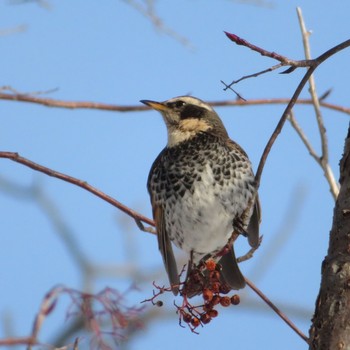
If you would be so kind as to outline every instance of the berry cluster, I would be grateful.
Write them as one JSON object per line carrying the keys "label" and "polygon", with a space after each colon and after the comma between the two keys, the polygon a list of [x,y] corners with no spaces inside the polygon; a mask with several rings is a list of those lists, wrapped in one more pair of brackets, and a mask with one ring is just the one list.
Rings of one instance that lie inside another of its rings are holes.
{"label": "berry cluster", "polygon": [[[232,297],[216,295],[213,295],[211,291],[205,290],[203,294],[203,299],[208,298],[204,304],[200,307],[194,307],[187,302],[184,306],[178,308],[180,315],[180,325],[182,321],[190,325],[191,330],[194,331],[198,326],[202,325],[207,324],[214,318],[218,316],[219,312],[215,308],[215,306],[220,305],[224,307],[227,307],[231,305],[238,305],[240,301],[239,295],[233,295]],[[199,311],[201,307],[202,311]],[[184,310],[187,309],[187,311]]]}
{"label": "berry cluster", "polygon": [[[185,282],[181,283],[180,293],[183,299],[181,307],[175,304],[179,318],[179,323],[182,327],[184,323],[188,325],[192,332],[196,333],[197,327],[202,326],[209,323],[213,318],[217,317],[219,313],[216,309],[217,306],[227,307],[231,305],[238,305],[240,302],[240,297],[236,294],[232,296],[226,296],[232,290],[220,277],[221,266],[213,260],[208,260],[205,263],[193,268],[188,275]],[[157,299],[161,294],[172,291],[171,287],[162,287],[152,283],[156,289],[153,293],[153,297],[142,302],[152,302],[152,304],[159,307],[163,306],[163,302]],[[202,295],[203,304],[195,306],[190,303],[188,299],[197,295]]]}
{"label": "berry cluster", "polygon": [[[184,301],[182,306],[178,307],[178,311],[181,325],[183,322],[188,324],[193,332],[200,325],[208,324],[213,318],[217,317],[219,313],[215,308],[218,305],[225,307],[232,305],[238,305],[240,301],[240,297],[236,294],[230,297],[225,295],[230,292],[230,288],[220,279],[220,271],[221,267],[212,260],[210,260],[205,263],[205,268],[204,273],[197,269],[192,270],[185,283],[181,291]],[[203,304],[199,306],[192,306],[186,298],[201,294],[203,299]]]}

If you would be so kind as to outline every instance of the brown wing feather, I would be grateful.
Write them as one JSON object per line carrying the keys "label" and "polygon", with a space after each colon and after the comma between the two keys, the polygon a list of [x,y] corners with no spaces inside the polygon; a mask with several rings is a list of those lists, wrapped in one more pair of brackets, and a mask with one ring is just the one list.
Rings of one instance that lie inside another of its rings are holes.
{"label": "brown wing feather", "polygon": [[179,290],[178,286],[180,282],[178,273],[177,266],[172,247],[171,242],[168,235],[166,231],[164,216],[162,207],[153,205],[153,216],[156,224],[158,243],[159,249],[162,255],[163,260],[174,295],[177,295]]}
{"label": "brown wing feather", "polygon": [[253,212],[250,218],[250,220],[248,226],[246,230],[248,238],[248,241],[251,247],[255,248],[258,247],[259,243],[259,228],[261,220],[261,210],[260,203],[258,195],[256,195],[256,200],[254,205]]}
{"label": "brown wing feather", "polygon": [[244,277],[241,272],[238,266],[235,255],[234,250],[232,245],[230,251],[220,258],[219,263],[222,267],[221,273],[223,278],[230,288],[237,290],[244,288],[246,283]]}
{"label": "brown wing feather", "polygon": [[[253,210],[248,226],[246,230],[247,235],[250,246],[254,248],[258,247],[259,243],[259,228],[261,220],[261,209],[258,194],[256,194],[256,197]],[[225,142],[229,148],[233,150],[235,149],[239,151],[244,157],[248,159],[248,157],[244,150],[236,143],[229,139]]]}

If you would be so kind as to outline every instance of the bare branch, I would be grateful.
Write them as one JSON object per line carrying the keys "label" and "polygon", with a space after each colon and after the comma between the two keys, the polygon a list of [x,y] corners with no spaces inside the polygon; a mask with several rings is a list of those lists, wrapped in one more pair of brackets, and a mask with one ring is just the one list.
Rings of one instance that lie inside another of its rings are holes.
{"label": "bare branch", "polygon": [[[312,99],[321,138],[322,150],[322,158],[324,162],[328,163],[328,144],[326,134],[326,130],[324,126],[324,123],[320,108],[319,100],[317,95],[316,88],[315,80],[312,74],[309,79],[309,91]],[[297,6],[297,12],[302,34],[303,43],[305,55],[306,59],[311,59],[311,52],[308,37],[309,39],[310,33],[306,28],[302,14],[301,8]]]}
{"label": "bare branch", "polygon": [[145,227],[141,220],[137,219],[135,219],[135,222],[138,227],[141,231],[150,233],[155,234],[156,234],[156,230],[152,227]]}
{"label": "bare branch", "polygon": [[327,51],[326,52],[310,62],[310,66],[300,82],[297,87],[290,101],[284,111],[281,118],[269,140],[264,150],[257,170],[255,180],[256,178],[257,189],[259,186],[262,173],[267,157],[274,143],[282,129],[286,120],[305,85],[312,74],[316,70],[318,66],[330,57],[340,51],[350,46],[350,39],[349,39]]}
{"label": "bare branch", "polygon": [[350,345],[350,325],[349,321],[350,317],[350,242],[350,217],[349,213],[350,203],[350,126],[345,140],[344,151],[340,164],[340,190],[334,210],[333,221],[332,227],[329,238],[329,245],[327,254],[322,263],[322,276],[320,290],[316,302],[314,315],[312,319],[312,324],[309,331],[310,337],[310,349],[314,350],[323,349],[349,349]]}
{"label": "bare branch", "polygon": [[11,160],[22,164],[35,170],[70,183],[80,187],[86,190],[100,198],[116,207],[123,212],[136,220],[143,221],[149,225],[154,226],[154,221],[133,210],[111,197],[94,187],[90,185],[86,182],[81,180],[40,165],[18,155],[18,153],[12,152],[0,152],[0,158],[6,158]]}
{"label": "bare branch", "polygon": [[241,256],[236,259],[238,263],[240,263],[244,261],[248,260],[252,258],[256,250],[260,247],[263,237],[264,236],[260,236],[259,239],[259,243],[257,247],[254,247],[250,249],[247,253]]}
{"label": "bare branch", "polygon": [[310,156],[315,159],[316,162],[321,165],[320,159],[315,150],[307,138],[307,137],[299,124],[296,119],[294,113],[293,109],[288,117],[288,119],[302,141],[309,152]]}
{"label": "bare branch", "polygon": [[247,285],[265,302],[282,320],[300,336],[304,341],[308,343],[309,340],[307,336],[297,328],[295,324],[276,306],[275,306],[269,298],[249,280],[245,278]]}
{"label": "bare branch", "polygon": [[339,192],[339,187],[335,179],[333,172],[328,163],[324,164],[321,157],[319,157],[315,150],[309,141],[307,137],[299,124],[295,118],[293,110],[288,117],[288,119],[295,130],[304,144],[312,158],[317,162],[324,171],[325,176],[330,187],[330,190],[332,194],[335,201]]}
{"label": "bare branch", "polygon": [[31,337],[15,337],[17,338],[12,338],[0,339],[0,346],[5,346],[24,345],[33,345],[37,344],[37,340]]}
{"label": "bare branch", "polygon": [[[322,115],[320,107],[320,102],[316,91],[316,87],[315,80],[312,74],[309,79],[309,91],[312,99],[320,135],[321,140],[322,152],[322,156],[320,157],[318,162],[324,171],[324,175],[329,183],[332,194],[335,200],[338,195],[339,191],[339,187],[336,181],[332,170],[329,165],[329,161],[328,142],[326,132]],[[302,34],[305,56],[307,59],[311,59],[311,55],[309,41],[310,32],[307,31],[302,14],[301,8],[297,7],[297,12],[300,24]]]}
{"label": "bare branch", "polygon": [[244,76],[237,80],[232,81],[231,83],[227,85],[224,81],[221,80],[221,83],[225,85],[225,88],[222,90],[227,91],[225,90],[230,89],[233,91],[237,94],[237,92],[236,91],[232,89],[232,85],[236,84],[243,80],[254,77],[257,77],[263,74],[270,72],[279,68],[283,66],[283,64],[281,63],[274,66],[268,68],[262,71],[251,74]]}
{"label": "bare branch", "polygon": [[142,106],[126,106],[114,105],[102,103],[98,103],[86,101],[63,101],[54,99],[46,98],[42,98],[26,94],[19,94],[14,93],[10,94],[6,93],[0,93],[0,100],[18,101],[38,104],[50,107],[55,107],[71,109],[97,109],[102,110],[123,112],[138,111],[148,110],[150,107]]}
{"label": "bare branch", "polygon": [[[72,109],[94,109],[115,112],[122,112],[145,111],[151,110],[149,109],[151,108],[143,105],[119,105],[96,102],[88,101],[66,101],[48,98],[33,96],[33,93],[20,93],[8,86],[0,88],[0,91],[5,90],[11,91],[13,93],[6,93],[0,92],[0,100],[32,103],[42,105],[49,107]],[[208,101],[209,104],[215,107],[237,106],[241,107],[271,104],[285,104],[290,102],[290,99],[286,98],[275,98],[273,99],[229,100],[217,101]],[[350,108],[329,103],[320,100],[320,105],[326,108],[345,113],[350,115]],[[310,105],[314,102],[310,99],[298,99],[295,104]],[[53,89],[45,92],[55,91]]]}
{"label": "bare branch", "polygon": [[[221,79],[221,83],[224,85],[225,85],[224,91],[227,91],[225,90],[229,89],[235,93],[238,99],[245,101],[247,100],[241,96],[237,91],[232,88],[233,83],[232,83],[228,85],[222,80]],[[242,78],[241,80],[243,80]]]}
{"label": "bare branch", "polygon": [[[10,152],[0,152],[0,158],[7,158],[20,163],[38,171],[42,172],[46,174],[74,184],[83,188],[112,204],[130,216],[134,218],[139,227],[143,227],[142,221],[154,226],[154,222],[146,218],[121,204],[115,200],[89,185],[87,183],[69,176],[55,171],[51,169],[47,168],[19,156],[18,154]],[[58,293],[62,292],[59,287],[54,289],[49,293],[47,295],[43,301],[40,311],[37,316],[33,327],[33,331],[31,339],[36,339],[37,336],[43,321],[50,312],[54,306],[54,302]],[[273,305],[271,301],[254,286],[251,282],[247,280],[247,284],[275,310],[294,330],[297,329],[287,317]],[[149,232],[152,230],[144,229],[145,231]]]}
{"label": "bare branch", "polygon": [[[329,50],[314,60],[294,61],[273,52],[266,51],[251,44],[246,41],[235,36],[237,44],[246,46],[266,56],[276,59],[282,63],[277,66],[289,65],[294,69],[298,67],[309,67],[306,73],[294,92],[292,99],[288,100],[288,104],[277,126],[265,148],[260,161],[256,176],[257,187],[259,187],[261,175],[268,155],[275,141],[282,129],[287,118],[298,99],[300,93],[311,76],[319,65],[334,54],[347,47],[350,46],[350,39],[337,46]],[[20,156],[16,153],[12,152],[0,152],[0,157],[9,159],[22,164],[35,170],[78,186],[90,192],[111,204],[133,218],[139,227],[143,227],[142,221],[154,227],[154,222],[129,208],[102,192],[83,181],[58,172],[33,162]],[[134,110],[146,110],[148,107],[138,106],[119,106],[111,108],[111,105],[96,105],[89,103],[80,102],[78,107],[74,102],[69,105],[66,102],[40,98],[23,94],[5,94],[1,93],[0,98],[27,102],[38,103],[49,106],[68,108],[90,108],[110,110],[116,110],[124,112]],[[308,339],[258,288],[247,279],[247,284],[307,343]],[[36,337],[42,321],[38,319],[33,330],[33,336]],[[49,304],[38,317],[46,316],[50,311],[52,304]],[[236,105],[243,105],[242,100]],[[228,35],[232,41],[232,35]]]}
{"label": "bare branch", "polygon": [[232,41],[236,43],[238,45],[242,45],[250,49],[259,53],[263,56],[265,56],[276,60],[280,62],[282,64],[277,66],[291,66],[296,68],[299,67],[310,67],[314,65],[315,64],[314,60],[294,60],[284,56],[275,52],[271,52],[255,45],[240,37],[236,35],[231,33],[225,32],[226,36]]}
{"label": "bare branch", "polygon": [[[332,55],[345,48],[349,46],[348,40],[337,46],[329,50],[322,55],[316,59],[298,60],[294,60],[280,54],[266,50],[253,44],[242,38],[232,33],[224,32],[229,39],[234,42],[238,45],[242,45],[267,57],[272,58],[280,62],[280,64],[271,67],[262,71],[252,74],[243,77],[237,80],[232,81],[232,83],[228,85],[221,81],[225,86],[224,90],[231,89],[232,85],[244,79],[255,77],[262,74],[272,71],[283,66],[289,66],[291,67],[281,73],[285,74],[293,72],[295,69],[299,68],[304,67],[315,70],[319,64]],[[298,97],[300,93],[296,96]]]}

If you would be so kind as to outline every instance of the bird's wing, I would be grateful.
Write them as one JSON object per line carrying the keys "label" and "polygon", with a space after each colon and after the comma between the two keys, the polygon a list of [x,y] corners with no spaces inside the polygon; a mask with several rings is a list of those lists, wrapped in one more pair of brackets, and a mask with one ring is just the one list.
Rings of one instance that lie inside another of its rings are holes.
{"label": "bird's wing", "polygon": [[241,153],[241,156],[249,161],[248,156],[241,146],[232,140],[228,138],[226,141],[226,144],[228,148],[232,151],[237,151],[235,152]]}
{"label": "bird's wing", "polygon": [[164,263],[172,289],[173,293],[177,296],[179,289],[179,283],[180,283],[178,271],[177,266],[169,236],[166,230],[164,215],[164,211],[162,206],[152,203],[153,211],[153,216],[155,221],[157,233],[158,243],[159,249],[162,255]]}
{"label": "bird's wing", "polygon": [[[259,227],[261,220],[261,210],[259,198],[256,192],[255,202],[252,204],[253,206],[252,214],[249,221],[248,226],[246,230],[247,235],[250,246],[254,248],[258,247],[259,243]],[[226,144],[230,149],[240,153],[242,157],[249,161],[248,157],[244,150],[236,143],[232,140],[228,139]]]}
{"label": "bird's wing", "polygon": [[249,223],[246,230],[248,238],[248,241],[251,247],[256,248],[258,247],[260,238],[259,237],[259,228],[261,220],[261,209],[258,194],[256,194],[256,197],[253,209],[252,215],[251,215]]}
{"label": "bird's wing", "polygon": [[223,255],[219,261],[222,267],[221,274],[224,280],[228,285],[231,289],[238,290],[244,288],[246,283],[244,277],[241,272],[238,266],[233,247],[231,244],[230,251]]}

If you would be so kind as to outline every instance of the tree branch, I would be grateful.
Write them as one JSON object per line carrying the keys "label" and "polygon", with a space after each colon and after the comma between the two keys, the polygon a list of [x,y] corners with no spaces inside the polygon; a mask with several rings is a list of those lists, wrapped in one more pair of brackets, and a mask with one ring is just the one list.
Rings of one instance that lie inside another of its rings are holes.
{"label": "tree branch", "polygon": [[299,335],[302,339],[308,343],[309,340],[305,334],[298,329],[295,325],[281,310],[276,307],[266,295],[262,293],[262,291],[255,286],[251,281],[246,278],[245,279],[245,280],[248,286],[266,303],[283,321]]}
{"label": "tree branch", "polygon": [[301,81],[298,85],[292,97],[282,115],[264,150],[255,176],[257,188],[259,188],[260,184],[261,175],[269,153],[274,143],[282,129],[286,120],[297,100],[302,90],[312,74],[317,68],[322,63],[327,59],[338,52],[350,46],[350,39],[330,49],[315,59],[298,61],[291,60],[273,52],[269,52],[254,45],[249,43],[243,39],[241,39],[235,35],[226,33],[230,39],[234,38],[234,41],[239,45],[243,45],[266,56],[276,59],[282,62],[286,62],[295,68],[308,66],[308,69]]}
{"label": "tree branch", "polygon": [[310,156],[317,162],[324,171],[325,176],[330,187],[330,191],[335,201],[337,197],[339,192],[339,187],[334,177],[333,172],[328,163],[324,165],[322,160],[316,152],[299,124],[296,119],[292,110],[288,118],[289,121],[309,152]]}
{"label": "tree branch", "polygon": [[[92,109],[116,112],[123,112],[144,111],[151,110],[150,107],[138,105],[119,105],[88,101],[67,101],[33,96],[33,93],[20,93],[9,87],[5,87],[12,92],[10,93],[0,92],[0,100],[4,100],[16,102],[21,102],[32,103],[50,107],[70,109]],[[273,99],[262,99],[238,100],[208,101],[209,104],[214,107],[218,107],[237,106],[241,107],[250,106],[272,104],[286,104],[291,100],[287,98],[275,98]],[[324,101],[320,101],[320,105],[326,108],[345,113],[350,115],[350,108],[329,103]],[[314,102],[310,99],[298,99],[295,104],[310,105]],[[5,89],[3,88],[0,91]]]}
{"label": "tree branch", "polygon": [[28,346],[32,345],[36,345],[37,343],[36,339],[32,337],[18,337],[16,338],[12,338],[0,339],[0,346],[7,346],[24,345],[28,345]]}
{"label": "tree branch", "polygon": [[[320,64],[333,55],[346,47],[350,46],[350,40],[345,41],[329,50],[315,59],[311,60],[295,61],[287,58],[276,53],[267,51],[249,43],[243,39],[227,33],[230,39],[235,38],[235,42],[239,45],[243,45],[266,56],[276,59],[285,65],[289,65],[293,68],[286,71],[287,73],[299,67],[309,67],[303,78],[297,87],[285,110],[267,144],[262,155],[256,175],[257,188],[259,186],[262,173],[268,155],[286,120],[297,100],[300,93],[311,76]],[[73,184],[82,188],[90,192],[111,204],[131,217],[138,223],[143,222],[154,227],[154,222],[146,217],[136,212],[102,192],[83,181],[40,165],[20,156],[16,153],[12,152],[0,152],[0,158],[6,158],[51,176]],[[0,99],[12,100],[44,104],[42,105],[69,108],[86,108],[110,110],[116,110],[121,112],[146,110],[148,107],[138,106],[115,106],[82,102],[76,103],[70,103],[49,99],[44,99],[23,94],[6,94],[0,93]],[[306,341],[308,340],[306,336],[295,327],[255,286],[251,282],[247,280],[247,284],[271,306],[284,320],[288,324]],[[349,168],[350,158],[349,154],[344,163],[349,164],[343,168],[347,168],[347,174],[350,174]],[[346,210],[350,210],[350,204],[341,212],[349,219],[350,216]],[[247,102],[237,101],[237,105],[250,105]],[[349,202],[350,194],[349,193],[346,198]],[[349,250],[350,243],[345,248]],[[350,185],[346,188],[349,192]],[[339,203],[341,197],[339,195],[338,201]],[[350,175],[342,175],[345,177]]]}
{"label": "tree branch", "polygon": [[240,37],[235,34],[226,32],[224,32],[229,39],[234,42],[238,45],[242,45],[250,49],[259,53],[263,56],[268,57],[274,59],[278,61],[284,66],[291,66],[296,68],[301,67],[310,67],[314,64],[313,60],[294,60],[284,56],[275,52],[271,52],[255,45]]}
{"label": "tree branch", "polygon": [[333,220],[333,225],[331,231],[328,252],[322,264],[322,279],[319,294],[316,303],[315,312],[310,330],[310,349],[314,350],[323,349],[349,349],[350,347],[350,279],[350,124],[345,142],[344,153],[340,163],[340,191],[335,206]]}
{"label": "tree branch", "polygon": [[75,185],[80,187],[84,189],[116,207],[123,212],[134,219],[147,223],[148,225],[155,226],[154,221],[131,209],[115,199],[111,197],[94,187],[90,185],[86,182],[43,166],[25,158],[14,152],[0,152],[0,158],[6,158],[19,163],[50,176],[57,178]]}
{"label": "tree branch", "polygon": [[[319,163],[323,170],[324,170],[324,174],[330,186],[331,192],[335,200],[337,197],[339,192],[339,188],[334,176],[333,172],[329,164],[329,157],[328,142],[323,118],[320,107],[320,102],[318,96],[317,96],[315,80],[313,75],[311,75],[309,81],[309,90],[313,103],[314,108],[319,131],[321,140],[322,155],[319,158]],[[307,59],[311,59],[311,52],[309,43],[309,39],[310,33],[306,29],[301,10],[298,6],[297,12],[300,24],[302,35],[305,55]]]}

